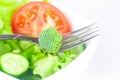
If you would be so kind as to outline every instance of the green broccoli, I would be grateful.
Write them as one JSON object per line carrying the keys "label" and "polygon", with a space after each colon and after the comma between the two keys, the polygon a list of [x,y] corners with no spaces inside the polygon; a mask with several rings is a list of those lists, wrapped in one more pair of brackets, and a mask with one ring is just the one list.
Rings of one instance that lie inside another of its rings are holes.
{"label": "green broccoli", "polygon": [[49,27],[47,28],[40,33],[38,41],[41,49],[47,52],[52,53],[57,53],[58,52],[61,45],[62,37],[62,35],[58,33],[56,29],[53,27]]}

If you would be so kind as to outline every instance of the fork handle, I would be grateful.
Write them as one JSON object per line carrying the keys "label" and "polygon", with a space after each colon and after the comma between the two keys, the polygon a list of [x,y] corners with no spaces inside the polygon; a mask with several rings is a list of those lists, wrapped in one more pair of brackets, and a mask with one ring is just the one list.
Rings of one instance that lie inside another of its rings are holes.
{"label": "fork handle", "polygon": [[6,34],[4,35],[0,35],[0,40],[13,39],[18,35],[12,34]]}
{"label": "fork handle", "polygon": [[0,40],[24,40],[31,41],[37,43],[38,43],[38,39],[36,38],[31,37],[17,34],[6,34],[4,35],[0,35]]}

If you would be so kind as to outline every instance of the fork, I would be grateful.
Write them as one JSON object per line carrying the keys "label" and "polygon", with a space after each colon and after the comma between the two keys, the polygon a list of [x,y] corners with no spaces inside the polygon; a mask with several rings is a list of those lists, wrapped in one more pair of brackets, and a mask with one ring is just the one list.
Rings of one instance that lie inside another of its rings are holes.
{"label": "fork", "polygon": [[[59,51],[64,51],[80,45],[85,43],[85,42],[90,40],[95,37],[99,35],[98,30],[99,32],[98,26],[97,28],[96,23],[92,23],[94,24],[91,24],[87,26],[80,29],[74,31],[70,33],[63,35],[62,36],[63,40],[62,38],[62,44]],[[5,40],[9,39],[10,41],[10,39],[17,40],[26,40],[31,41],[38,44],[38,38],[35,38],[23,35],[17,34],[6,34],[4,35],[0,35],[0,40]]]}

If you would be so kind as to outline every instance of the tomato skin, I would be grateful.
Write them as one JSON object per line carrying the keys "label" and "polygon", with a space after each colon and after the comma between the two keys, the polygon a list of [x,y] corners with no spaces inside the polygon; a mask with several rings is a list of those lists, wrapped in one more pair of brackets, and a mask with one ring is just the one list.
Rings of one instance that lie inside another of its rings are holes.
{"label": "tomato skin", "polygon": [[38,37],[40,32],[45,28],[47,24],[49,24],[57,29],[59,33],[64,34],[70,32],[71,32],[71,28],[69,22],[62,12],[54,6],[46,2],[33,1],[35,2],[30,2],[26,4],[16,11],[17,12],[13,15],[12,22],[12,29],[13,33],[17,34],[21,34],[30,36],[34,37]]}

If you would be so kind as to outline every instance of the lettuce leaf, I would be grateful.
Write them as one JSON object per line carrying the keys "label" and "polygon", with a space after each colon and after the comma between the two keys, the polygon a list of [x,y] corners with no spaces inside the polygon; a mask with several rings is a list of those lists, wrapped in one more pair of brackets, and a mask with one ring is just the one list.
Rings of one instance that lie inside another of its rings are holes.
{"label": "lettuce leaf", "polygon": [[58,55],[60,57],[60,61],[61,62],[57,63],[57,65],[54,69],[55,72],[63,68],[71,62],[77,57],[85,50],[86,46],[87,45],[83,44],[81,45],[76,47],[69,50],[63,52],[59,52]]}
{"label": "lettuce leaf", "polygon": [[41,0],[44,2],[49,2],[49,0]]}
{"label": "lettuce leaf", "polygon": [[2,22],[2,26],[0,26],[1,28],[3,29],[0,29],[0,34],[12,34],[11,25],[11,21],[12,17],[14,14],[16,10],[29,1],[30,0],[0,0],[0,25],[1,25]]}
{"label": "lettuce leaf", "polygon": [[53,72],[54,74],[54,70],[53,70],[56,65],[59,61],[59,57],[58,56],[54,56],[49,54],[49,55],[46,56],[38,60],[34,63],[34,67],[33,74],[35,75],[39,75],[43,78],[44,78],[52,74]]}

